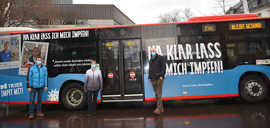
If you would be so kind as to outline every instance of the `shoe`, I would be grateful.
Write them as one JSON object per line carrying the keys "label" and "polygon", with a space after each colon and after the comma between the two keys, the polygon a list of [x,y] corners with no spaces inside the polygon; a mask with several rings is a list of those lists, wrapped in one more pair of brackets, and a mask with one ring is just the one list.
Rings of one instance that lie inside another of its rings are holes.
{"label": "shoe", "polygon": [[153,112],[153,114],[158,115],[162,114],[160,113],[162,112],[158,109],[155,109]]}
{"label": "shoe", "polygon": [[38,117],[44,117],[46,115],[44,113],[40,112],[35,115]]}
{"label": "shoe", "polygon": [[34,114],[29,114],[28,116],[28,120],[29,118],[30,120],[34,119]]}

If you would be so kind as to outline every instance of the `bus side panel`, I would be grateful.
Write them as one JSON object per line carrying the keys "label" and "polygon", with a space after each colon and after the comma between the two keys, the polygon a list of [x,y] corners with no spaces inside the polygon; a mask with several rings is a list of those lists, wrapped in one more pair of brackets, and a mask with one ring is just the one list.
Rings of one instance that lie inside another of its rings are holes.
{"label": "bus side panel", "polygon": [[[60,89],[65,87],[61,87],[63,86],[67,86],[63,84],[65,84],[65,82],[70,81],[82,82],[83,84],[85,81],[85,74],[62,74],[57,76],[53,78],[50,78],[49,81],[49,91],[47,95],[46,96],[45,100],[52,101],[59,101],[59,97],[61,97],[61,94],[59,94]],[[101,99],[100,94],[99,92],[98,97],[98,99]]]}
{"label": "bus side panel", "polygon": [[240,81],[241,75],[242,77],[245,73],[250,72],[256,72],[263,73],[268,79],[269,81],[270,79],[270,66],[258,65],[239,65],[241,66],[237,66],[237,67],[231,70],[235,71],[232,73],[237,75],[234,76],[237,76],[233,79],[238,83],[235,83],[236,86],[233,86],[233,90],[238,91],[239,89],[237,85],[241,84],[240,83]]}
{"label": "bus side panel", "polygon": [[[17,73],[18,69],[10,69],[3,71],[3,69],[0,73],[0,89],[1,91],[0,98],[1,96],[0,103],[13,104],[28,104],[29,102],[30,93],[28,92],[26,82],[27,84],[27,81],[26,76],[24,76],[12,75],[7,72],[11,72],[11,70],[13,70]],[[48,78],[48,85],[49,87],[47,91],[44,91],[42,101],[46,103],[58,103],[59,101],[59,92],[61,87],[66,81],[70,80],[84,82],[84,74],[62,74],[52,78]],[[8,73],[3,73],[6,72]],[[99,98],[100,100],[100,95]]]}
{"label": "bus side panel", "polygon": [[[231,71],[224,71],[224,73],[220,74],[212,74],[196,75],[186,74],[188,75],[166,76],[166,77],[164,81],[163,88],[162,96],[165,97],[175,97],[194,96],[199,96],[214,95],[235,94],[238,92],[233,91],[231,86],[233,82],[229,80],[231,76]],[[154,93],[151,84],[147,79],[149,75],[145,75],[145,96],[146,98],[150,98],[154,97]]]}
{"label": "bus side panel", "polygon": [[14,76],[6,75],[2,73],[0,73],[0,92],[1,90],[0,99],[0,103],[14,102],[18,102],[23,103],[21,102],[29,101],[29,92],[27,91],[26,82],[26,77],[20,76]]}
{"label": "bus side panel", "polygon": [[[191,99],[197,96],[197,98],[206,98],[210,96],[216,97],[220,97],[237,96],[239,91],[238,87],[240,80],[241,76],[245,73],[251,71],[264,73],[269,79],[270,77],[270,68],[269,66],[257,65],[241,65],[241,66],[234,67],[236,68],[230,70],[226,70],[225,69],[223,73],[215,74],[208,74],[206,73],[202,75],[192,75],[190,74],[186,75],[166,76],[165,80],[164,80],[162,96],[166,98],[169,98],[174,99],[172,98],[181,99],[186,99],[183,97],[191,97],[187,99]],[[145,97],[148,98],[153,98],[155,97],[153,89],[151,84],[148,80],[148,74],[145,74],[144,78],[145,92]]]}

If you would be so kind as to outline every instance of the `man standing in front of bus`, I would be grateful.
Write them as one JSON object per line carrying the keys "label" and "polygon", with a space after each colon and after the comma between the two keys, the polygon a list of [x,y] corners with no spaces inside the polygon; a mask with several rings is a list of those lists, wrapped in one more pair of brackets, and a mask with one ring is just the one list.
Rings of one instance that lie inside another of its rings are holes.
{"label": "man standing in front of bus", "polygon": [[41,57],[37,57],[36,59],[36,63],[31,68],[30,66],[29,73],[29,86],[27,87],[29,92],[30,92],[30,98],[29,113],[28,117],[29,119],[33,119],[34,117],[35,103],[35,99],[36,93],[38,97],[37,106],[37,112],[36,116],[39,117],[44,117],[44,113],[42,113],[42,95],[43,91],[48,89],[48,75],[46,66],[42,64],[42,59]]}
{"label": "man standing in front of bus", "polygon": [[165,76],[166,70],[166,66],[164,58],[162,56],[158,55],[156,49],[152,48],[150,50],[151,54],[151,58],[149,64],[149,74],[148,78],[151,83],[152,83],[153,89],[154,89],[157,102],[157,104],[156,108],[153,113],[159,115],[164,112],[164,110],[162,100],[162,89],[163,81]]}
{"label": "man standing in front of bus", "polygon": [[98,65],[95,60],[92,60],[91,63],[91,68],[86,71],[85,79],[84,90],[85,91],[87,95],[88,109],[88,114],[91,115],[95,115],[96,113],[97,100],[98,92],[103,90],[103,80],[101,70],[100,70]]}

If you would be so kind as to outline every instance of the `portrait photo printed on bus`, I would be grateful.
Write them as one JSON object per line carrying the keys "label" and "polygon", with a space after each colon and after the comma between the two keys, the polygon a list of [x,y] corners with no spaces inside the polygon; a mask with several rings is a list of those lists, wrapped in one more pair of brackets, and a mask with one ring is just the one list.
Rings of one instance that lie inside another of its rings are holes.
{"label": "portrait photo printed on bus", "polygon": [[47,43],[42,42],[24,41],[23,46],[21,59],[20,64],[19,75],[27,75],[27,71],[31,66],[35,64],[36,60],[36,58],[40,56],[42,58],[44,66],[46,64],[48,49],[49,44]]}
{"label": "portrait photo printed on bus", "polygon": [[0,69],[18,68],[19,67],[20,53],[21,40],[20,35],[14,35],[10,36],[0,36]]}

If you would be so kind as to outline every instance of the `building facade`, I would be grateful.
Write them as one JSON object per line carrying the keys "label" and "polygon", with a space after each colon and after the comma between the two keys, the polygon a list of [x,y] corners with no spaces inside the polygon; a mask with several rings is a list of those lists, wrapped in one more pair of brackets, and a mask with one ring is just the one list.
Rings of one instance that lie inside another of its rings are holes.
{"label": "building facade", "polygon": [[64,5],[55,5],[58,7],[56,7],[59,13],[60,17],[59,16],[60,23],[56,23],[56,25],[62,24],[64,25],[68,25],[72,24],[77,25],[92,25],[94,24],[99,26],[100,25],[119,25],[134,24],[134,22],[114,5],[100,5],[80,4],[66,4]]}
{"label": "building facade", "polygon": [[[85,27],[104,26],[123,25],[132,24],[136,24],[120,10],[115,6],[110,4],[106,5],[84,4],[43,4],[42,6],[38,6],[32,7],[30,9],[25,6],[17,5],[16,9],[16,13],[15,15],[23,17],[26,13],[25,9],[27,9],[31,11],[27,13],[33,13],[31,10],[39,10],[36,12],[34,12],[34,14],[30,14],[30,16],[32,15],[36,16],[36,14],[39,18],[39,23],[35,22],[35,21],[30,19],[26,21],[21,26],[27,27],[46,28],[56,28],[79,27]],[[65,0],[65,2],[72,2],[72,0]],[[60,2],[62,1],[58,0],[56,1]]]}
{"label": "building facade", "polygon": [[[50,1],[50,4],[73,4],[73,0],[42,0],[47,2],[48,1]],[[21,5],[25,4],[26,0],[15,0],[15,4],[17,5]]]}
{"label": "building facade", "polygon": [[56,4],[73,4],[73,0],[53,0],[53,3]]}
{"label": "building facade", "polygon": [[[266,17],[270,16],[270,0],[247,0],[249,9],[250,14],[251,13],[255,13],[262,17]],[[242,3],[240,2],[238,3],[229,9],[226,13],[227,14],[239,14],[244,13]]]}

